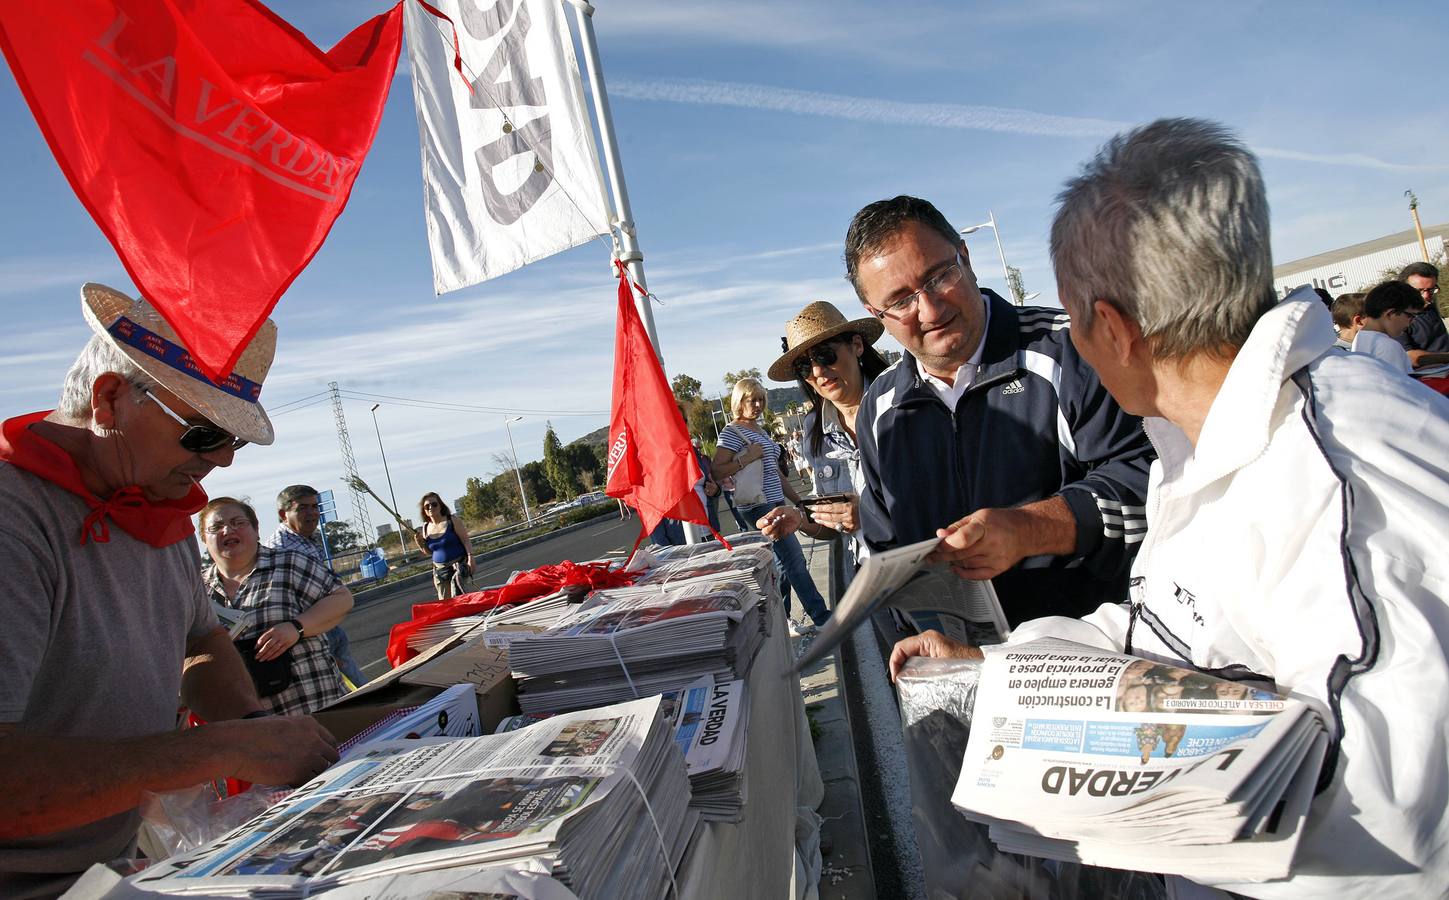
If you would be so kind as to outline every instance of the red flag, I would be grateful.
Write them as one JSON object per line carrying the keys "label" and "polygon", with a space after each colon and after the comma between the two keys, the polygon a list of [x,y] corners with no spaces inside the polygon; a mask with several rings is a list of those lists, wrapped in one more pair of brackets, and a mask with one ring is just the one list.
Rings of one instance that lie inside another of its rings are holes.
{"label": "red flag", "polygon": [[285,290],[316,253],[342,209],[373,139],[397,62],[401,39],[402,4],[360,26],[326,53],[255,0],[66,0],[60,3],[9,2],[0,13],[0,46],[57,161],[79,198],[111,242],[137,288],[173,326],[202,369],[214,379],[226,375]]}
{"label": "red flag", "polygon": [[651,533],[663,517],[709,526],[708,518],[694,486],[703,477],[685,424],[631,296],[629,281],[620,265],[616,346],[611,420],[608,435],[606,494],[624,501],[638,512],[644,536]]}

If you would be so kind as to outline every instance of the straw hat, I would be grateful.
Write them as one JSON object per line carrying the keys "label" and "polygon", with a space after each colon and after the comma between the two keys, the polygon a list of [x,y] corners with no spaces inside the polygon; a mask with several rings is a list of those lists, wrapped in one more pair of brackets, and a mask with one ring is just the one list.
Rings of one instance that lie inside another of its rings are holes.
{"label": "straw hat", "polygon": [[258,400],[262,384],[275,356],[276,324],[267,318],[242,354],[228,378],[218,386],[201,372],[173,329],[147,301],[134,299],[103,285],[88,282],[82,286],[83,313],[92,330],[105,337],[150,377],[221,429],[254,444],[269,445],[275,440],[272,424]]}
{"label": "straw hat", "polygon": [[770,366],[767,375],[773,381],[786,382],[795,380],[793,368],[796,360],[809,348],[845,333],[859,333],[868,347],[883,334],[883,326],[877,318],[871,316],[849,321],[833,304],[823,301],[814,301],[803,308],[786,326],[783,342],[786,352]]}

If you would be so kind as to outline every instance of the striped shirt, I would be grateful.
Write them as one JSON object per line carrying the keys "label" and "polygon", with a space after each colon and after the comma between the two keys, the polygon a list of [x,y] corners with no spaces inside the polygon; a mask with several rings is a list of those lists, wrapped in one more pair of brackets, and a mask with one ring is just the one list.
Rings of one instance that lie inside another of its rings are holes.
{"label": "striped shirt", "polygon": [[720,434],[718,446],[728,449],[736,454],[740,453],[749,442],[759,444],[764,448],[763,463],[763,488],[766,503],[779,504],[784,502],[784,493],[779,466],[780,446],[760,430],[742,426],[737,423],[731,423]]}

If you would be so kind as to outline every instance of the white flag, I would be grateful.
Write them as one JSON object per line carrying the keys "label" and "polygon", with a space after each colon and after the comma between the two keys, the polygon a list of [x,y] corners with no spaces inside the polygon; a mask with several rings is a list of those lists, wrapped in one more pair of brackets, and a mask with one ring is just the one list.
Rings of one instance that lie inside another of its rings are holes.
{"label": "white flag", "polygon": [[[407,3],[405,21],[420,134],[426,221],[437,293],[473,285],[609,232],[602,182],[569,29],[555,0],[432,0],[432,5],[452,19],[452,25],[412,2]],[[454,68],[454,30],[463,62],[463,75]]]}

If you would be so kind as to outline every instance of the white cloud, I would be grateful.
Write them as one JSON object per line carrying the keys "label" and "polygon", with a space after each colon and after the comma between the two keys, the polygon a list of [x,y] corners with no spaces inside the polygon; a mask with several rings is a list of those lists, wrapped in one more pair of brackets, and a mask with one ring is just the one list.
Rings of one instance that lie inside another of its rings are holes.
{"label": "white cloud", "polygon": [[[1009,133],[1051,137],[1103,139],[1130,128],[1134,123],[1098,118],[1056,115],[1021,109],[992,106],[884,100],[745,83],[687,79],[641,81],[624,79],[611,83],[609,90],[612,97],[659,102],[736,107],[885,124]],[[1327,165],[1395,171],[1447,171],[1449,166],[1437,164],[1402,164],[1359,153],[1323,154],[1272,147],[1254,147],[1262,156]]]}

